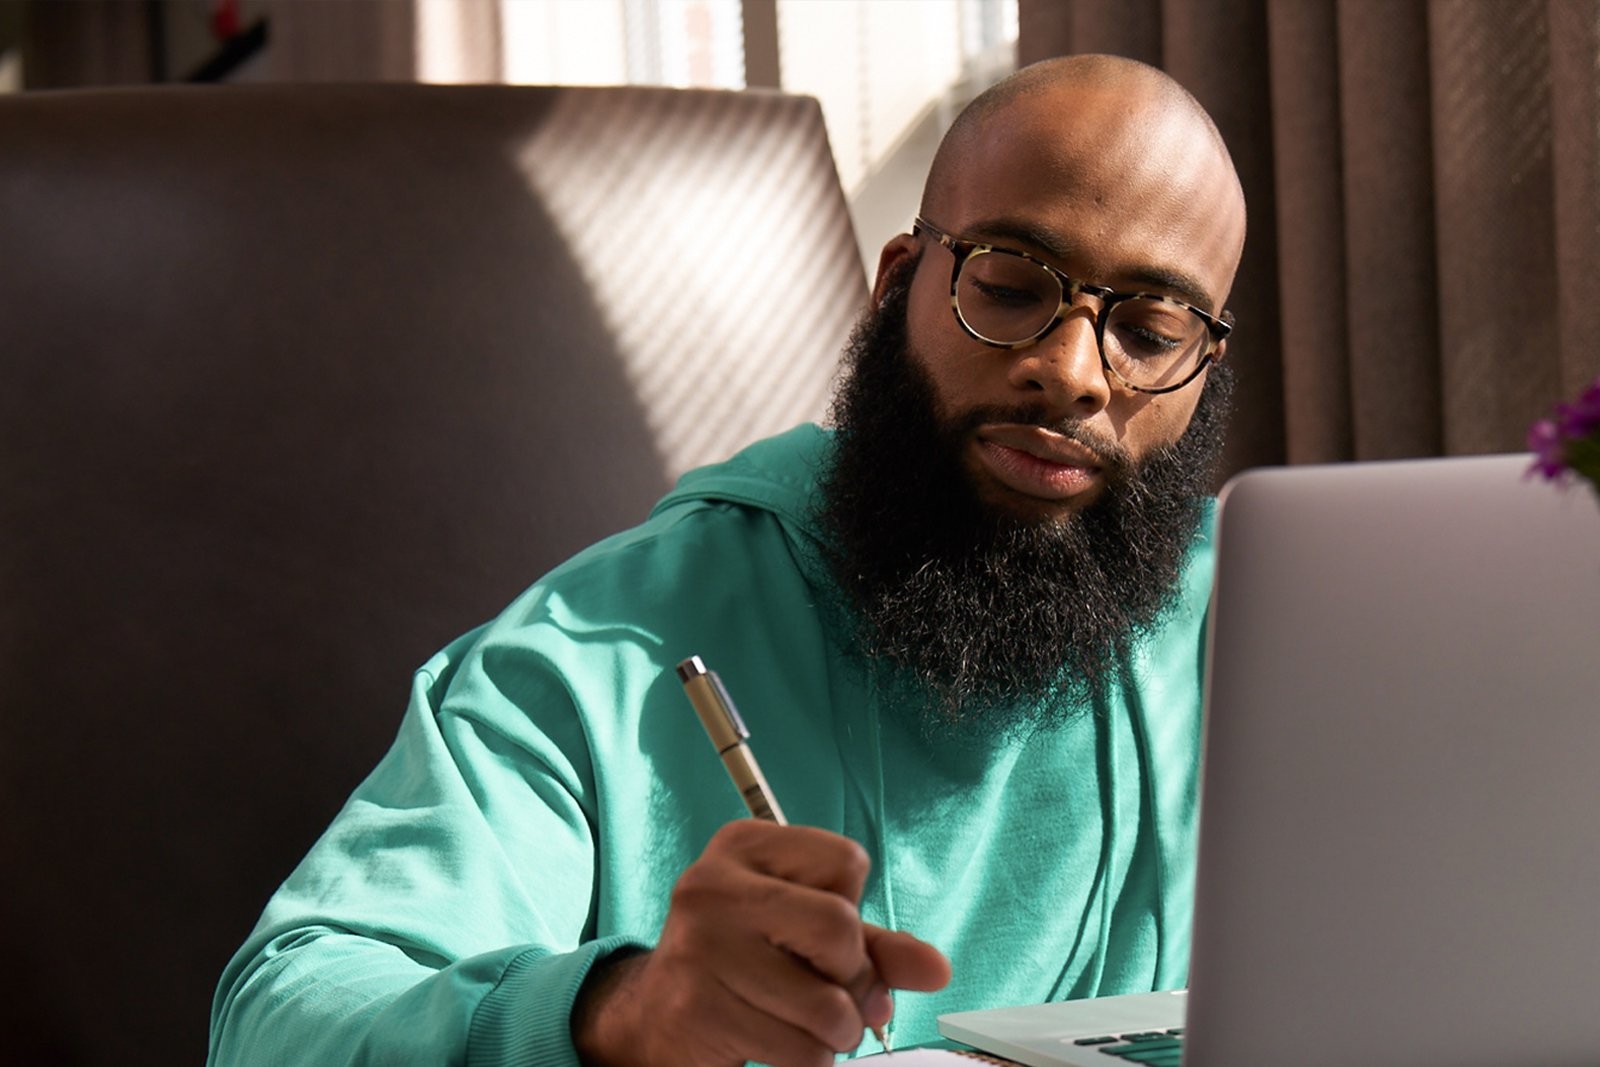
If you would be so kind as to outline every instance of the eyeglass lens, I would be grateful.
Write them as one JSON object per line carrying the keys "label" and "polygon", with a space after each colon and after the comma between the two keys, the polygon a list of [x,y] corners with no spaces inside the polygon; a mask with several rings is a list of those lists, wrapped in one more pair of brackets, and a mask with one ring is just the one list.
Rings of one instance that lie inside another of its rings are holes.
{"label": "eyeglass lens", "polygon": [[[964,262],[957,284],[956,305],[966,325],[984,339],[1001,344],[1012,344],[1034,338],[1054,320],[1063,292],[1057,277],[1040,265],[1007,252],[975,252]],[[1132,384],[1152,386],[1183,378],[1206,353],[1210,335],[1205,321],[1181,306],[1157,299],[1133,298],[1115,303],[1107,317],[1102,340],[1105,358],[1117,373]]]}

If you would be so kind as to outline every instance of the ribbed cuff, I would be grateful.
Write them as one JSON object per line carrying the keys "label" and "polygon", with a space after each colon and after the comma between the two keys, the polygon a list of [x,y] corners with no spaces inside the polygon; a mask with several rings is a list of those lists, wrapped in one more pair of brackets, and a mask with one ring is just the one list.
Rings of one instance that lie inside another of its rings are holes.
{"label": "ribbed cuff", "polygon": [[468,1036],[467,1059],[468,1067],[581,1067],[571,1034],[571,1014],[579,989],[592,966],[601,958],[623,949],[649,947],[635,938],[616,936],[587,943],[570,953],[552,954],[543,949],[531,949],[511,959],[495,988],[481,1001],[473,1018]]}

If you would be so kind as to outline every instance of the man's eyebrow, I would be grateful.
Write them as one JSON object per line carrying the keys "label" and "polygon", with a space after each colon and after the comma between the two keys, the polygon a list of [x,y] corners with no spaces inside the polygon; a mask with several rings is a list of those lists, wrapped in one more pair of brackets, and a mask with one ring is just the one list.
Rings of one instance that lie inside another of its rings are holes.
{"label": "man's eyebrow", "polygon": [[[1060,263],[1068,262],[1077,250],[1053,232],[1016,219],[998,218],[974,223],[966,235],[970,239],[1010,241],[1032,247],[1022,250],[1040,252]],[[1198,280],[1184,273],[1150,265],[1138,265],[1123,271],[1121,276],[1133,282],[1167,294],[1175,295],[1186,302],[1202,309],[1210,307],[1210,297]]]}

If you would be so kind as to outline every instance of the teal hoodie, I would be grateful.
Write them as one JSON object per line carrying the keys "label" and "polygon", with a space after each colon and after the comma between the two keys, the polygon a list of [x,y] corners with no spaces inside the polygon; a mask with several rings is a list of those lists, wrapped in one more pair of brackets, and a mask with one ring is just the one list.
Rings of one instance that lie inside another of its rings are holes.
{"label": "teal hoodie", "polygon": [[541,579],[493,622],[453,642],[419,670],[396,743],[268,905],[256,929],[225,970],[212,1009],[211,1063],[575,1064],[569,1010],[592,961],[620,947],[654,942],[673,883],[719,827],[745,812],[675,679],[674,665],[695,653],[717,670],[737,700],[769,782],[791,821],[831,829],[861,842],[874,861],[860,910],[867,921],[916,933],[950,956],[955,978],[938,994],[899,993],[889,1038],[898,1046],[933,1040],[939,1012],[1182,986],[1186,976],[1205,611],[1211,578],[1210,524],[1192,552],[1173,612],[1133,656],[1130,683],[1064,725],[1020,739],[929,739],[893,707],[827,621],[838,594],[821,562],[812,505],[830,437],[807,425],[685,476],[642,525],[596,544]]}

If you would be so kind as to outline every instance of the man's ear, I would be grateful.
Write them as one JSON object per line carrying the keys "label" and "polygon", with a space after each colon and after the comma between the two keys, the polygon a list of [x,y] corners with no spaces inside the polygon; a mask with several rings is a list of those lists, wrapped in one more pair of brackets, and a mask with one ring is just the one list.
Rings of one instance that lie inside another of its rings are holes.
{"label": "man's ear", "polygon": [[914,255],[917,249],[917,241],[912,235],[902,233],[890,239],[884,246],[881,252],[871,295],[871,305],[875,309],[881,305],[883,299],[895,267]]}

